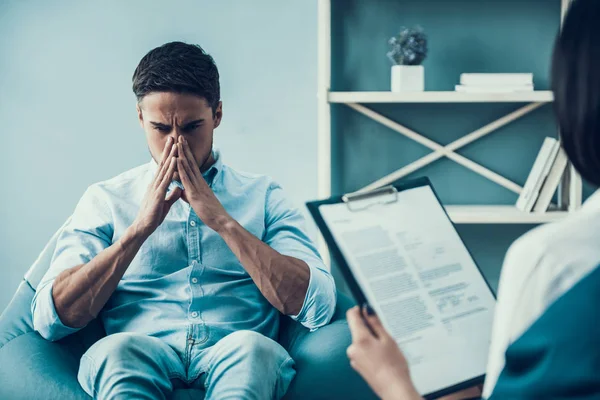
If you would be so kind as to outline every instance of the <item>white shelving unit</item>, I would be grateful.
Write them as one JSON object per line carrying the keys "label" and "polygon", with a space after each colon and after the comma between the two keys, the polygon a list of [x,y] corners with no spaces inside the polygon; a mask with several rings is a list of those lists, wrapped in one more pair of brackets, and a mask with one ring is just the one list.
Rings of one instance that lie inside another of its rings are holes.
{"label": "white shelving unit", "polygon": [[[490,170],[456,153],[456,150],[474,141],[548,103],[553,102],[553,93],[549,91],[541,91],[514,93],[466,93],[450,91],[430,91],[410,93],[375,92],[331,92],[331,0],[318,0],[318,194],[320,198],[331,197],[331,104],[341,103],[403,135],[412,139],[433,150],[430,154],[359,190],[366,191],[383,186],[403,177],[441,158],[446,157],[516,193],[521,193],[521,186]],[[500,103],[526,103],[523,107],[475,131],[469,133],[452,143],[443,146],[412,130],[375,112],[363,104],[373,103]],[[461,224],[539,224],[557,220],[568,215],[568,211],[554,211],[543,213],[525,213],[510,205],[485,206],[481,205],[448,205],[447,209],[452,221]],[[581,207],[581,179],[572,167],[568,167],[561,192],[564,198],[568,199],[569,211],[573,211]],[[570,0],[561,0],[561,21],[564,15]],[[325,249],[323,241],[320,248]]]}
{"label": "white shelving unit", "polygon": [[524,212],[511,205],[494,205],[490,206],[484,205],[455,205],[446,207],[446,211],[454,223],[461,224],[541,224],[555,221],[565,217],[569,214],[567,211],[556,211],[540,213]]}
{"label": "white shelving unit", "polygon": [[329,103],[424,103],[496,103],[500,102],[523,103],[545,103],[553,101],[553,93],[550,91],[541,91],[514,93],[469,93],[450,91],[424,91],[426,92],[405,93],[383,92],[329,92],[328,97]]}

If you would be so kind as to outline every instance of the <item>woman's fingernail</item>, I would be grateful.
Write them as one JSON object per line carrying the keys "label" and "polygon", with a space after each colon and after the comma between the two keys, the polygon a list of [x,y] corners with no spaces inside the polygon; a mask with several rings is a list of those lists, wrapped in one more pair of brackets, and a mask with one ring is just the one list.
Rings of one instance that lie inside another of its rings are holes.
{"label": "woman's fingernail", "polygon": [[370,305],[366,304],[363,306],[365,310],[368,315],[375,315],[375,311],[372,309]]}

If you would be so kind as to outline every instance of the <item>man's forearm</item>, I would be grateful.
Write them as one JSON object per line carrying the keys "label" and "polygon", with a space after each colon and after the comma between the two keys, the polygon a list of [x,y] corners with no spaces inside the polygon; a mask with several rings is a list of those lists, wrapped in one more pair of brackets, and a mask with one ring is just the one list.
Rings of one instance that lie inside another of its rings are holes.
{"label": "man's forearm", "polygon": [[97,316],[114,291],[129,265],[148,236],[148,234],[139,230],[135,226],[131,226],[120,239],[94,257],[90,262],[73,267],[60,273],[53,283],[52,294],[56,310],[63,324],[73,328],[81,328]]}
{"label": "man's forearm", "polygon": [[302,308],[310,280],[310,269],[304,261],[281,254],[254,236],[233,219],[227,219],[216,228],[218,232],[249,274],[261,292],[272,305],[285,315],[297,315]]}

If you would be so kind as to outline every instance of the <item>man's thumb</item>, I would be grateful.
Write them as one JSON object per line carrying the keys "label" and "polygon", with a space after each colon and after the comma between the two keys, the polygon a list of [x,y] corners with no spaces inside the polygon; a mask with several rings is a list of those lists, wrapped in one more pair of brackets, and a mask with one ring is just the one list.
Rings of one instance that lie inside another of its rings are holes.
{"label": "man's thumb", "polygon": [[167,203],[169,208],[178,200],[181,198],[183,192],[181,188],[180,187],[176,187],[167,195],[166,200]]}

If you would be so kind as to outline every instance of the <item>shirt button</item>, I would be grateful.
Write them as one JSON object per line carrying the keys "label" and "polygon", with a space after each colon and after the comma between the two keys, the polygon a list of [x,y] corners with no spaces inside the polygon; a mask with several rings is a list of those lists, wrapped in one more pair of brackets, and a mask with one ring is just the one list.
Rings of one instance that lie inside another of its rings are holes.
{"label": "shirt button", "polygon": [[193,228],[194,227],[196,226],[196,222],[195,221],[191,221],[190,224]]}
{"label": "shirt button", "polygon": [[198,283],[198,279],[194,277],[195,278],[192,278],[191,282],[194,284]]}
{"label": "shirt button", "polygon": [[195,311],[191,313],[191,315],[193,318],[197,318],[199,314],[197,314],[199,313]]}

